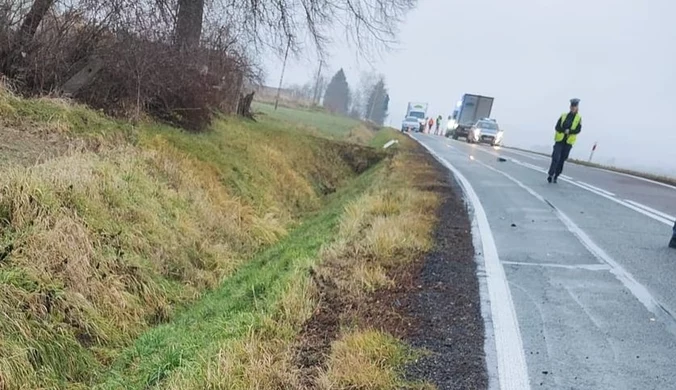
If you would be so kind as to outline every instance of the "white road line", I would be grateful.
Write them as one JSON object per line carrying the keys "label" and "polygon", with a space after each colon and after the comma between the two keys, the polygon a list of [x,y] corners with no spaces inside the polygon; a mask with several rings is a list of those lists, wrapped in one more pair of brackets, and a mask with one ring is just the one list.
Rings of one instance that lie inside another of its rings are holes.
{"label": "white road line", "polygon": [[610,266],[610,271],[634,296],[637,300],[643,304],[645,308],[656,316],[660,317],[671,330],[675,329],[676,324],[674,318],[652,295],[647,288],[634,279],[635,278],[601,248],[577,225],[564,213],[554,206],[541,195],[515,178],[508,174],[479,161],[478,163],[491,170],[504,176],[525,190],[537,199],[553,208],[558,218],[563,222],[566,227],[588,250],[593,255],[600,261]]}
{"label": "white road line", "polygon": [[[623,172],[619,172],[608,169],[597,167],[593,167],[577,163],[573,161],[570,161],[571,164],[575,164],[577,166],[585,167],[604,172],[623,176],[651,183],[657,185],[676,190],[676,186],[660,182],[650,179],[626,173]],[[509,150],[511,152],[527,157],[531,157],[529,152],[523,152],[506,147],[505,149]],[[547,159],[548,158],[532,152],[532,156],[537,156],[543,159]]]}
{"label": "white road line", "polygon": [[[608,199],[651,218],[666,225],[673,226],[676,217],[670,215],[654,209],[640,203],[617,198],[615,194],[611,192],[581,181],[577,181],[566,175],[561,175],[560,178],[564,181]],[[547,170],[527,162],[525,162],[509,157],[509,161],[532,170],[546,174]],[[477,148],[476,150],[495,156],[493,153]],[[653,182],[653,181],[625,174],[625,175],[646,181]],[[608,171],[607,172],[617,173],[618,172]],[[662,185],[663,183],[654,182]],[[670,187],[668,184],[664,186]]]}
{"label": "white road line", "polygon": [[[673,226],[674,222],[674,218],[667,218],[663,216],[661,212],[655,213],[651,211],[652,209],[645,205],[637,206],[627,201],[614,197],[614,194],[607,191],[590,187],[574,180],[563,178],[563,175],[560,179],[581,188],[610,200],[616,203],[640,213],[657,221],[669,226]],[[511,161],[518,165],[540,172],[546,172],[544,170],[527,163],[522,162],[518,160],[512,159],[509,161]]]}
{"label": "white road line", "polygon": [[549,267],[554,268],[573,269],[571,270],[580,269],[594,271],[607,271],[611,269],[607,264],[585,264],[571,265],[548,263],[536,263],[522,262],[506,261],[502,261],[503,264],[511,265],[526,266]]}
{"label": "white road line", "polygon": [[[577,183],[582,184],[580,185],[586,186],[592,189],[603,193],[609,196],[617,196],[613,193],[594,186],[585,182],[579,181],[578,179]],[[566,179],[569,180],[571,179]]]}
{"label": "white road line", "polygon": [[661,216],[648,211],[641,207],[638,207],[618,198],[611,196],[580,184],[574,181],[564,180],[578,187],[603,197],[623,206],[633,210],[669,226],[673,225],[674,221],[665,218]]}
{"label": "white road line", "polygon": [[494,331],[498,368],[498,377],[501,390],[529,390],[530,386],[526,361],[517,317],[512,297],[503,267],[500,261],[492,232],[484,208],[469,181],[452,165],[424,143],[420,142],[434,157],[451,171],[463,189],[464,193],[474,210],[474,220],[481,238],[483,259],[485,264],[486,276],[493,327]]}
{"label": "white road line", "polygon": [[637,202],[627,199],[623,200],[635,206],[643,209],[649,212],[651,212],[662,217],[672,221],[676,220],[676,217],[660,211],[647,206]]}

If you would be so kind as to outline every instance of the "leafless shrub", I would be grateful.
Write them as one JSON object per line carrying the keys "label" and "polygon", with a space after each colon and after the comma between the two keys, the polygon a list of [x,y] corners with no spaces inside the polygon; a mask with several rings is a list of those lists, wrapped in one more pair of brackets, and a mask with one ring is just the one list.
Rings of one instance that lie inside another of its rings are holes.
{"label": "leafless shrub", "polygon": [[[0,31],[1,71],[12,79],[20,92],[25,95],[38,95],[48,93],[66,94],[110,114],[138,118],[144,112],[164,121],[193,130],[202,130],[209,124],[214,109],[232,113],[236,110],[244,78],[252,75],[250,63],[235,45],[236,41],[227,27],[208,25],[203,35],[200,28],[201,44],[177,45],[175,37],[176,4],[161,0],[131,1],[127,0],[0,0]],[[49,6],[39,23],[40,27],[22,38],[22,28],[40,1]]]}
{"label": "leafless shrub", "polygon": [[215,109],[227,112],[248,112],[241,108],[243,83],[255,76],[251,58],[264,47],[300,52],[304,40],[312,41],[319,52],[323,53],[329,40],[328,33],[343,25],[346,35],[363,51],[387,46],[395,38],[397,22],[417,0],[68,0],[0,0],[0,73],[12,79],[21,94],[34,95],[50,93],[65,94],[112,114],[138,117],[144,112],[166,121],[195,130],[206,128]]}

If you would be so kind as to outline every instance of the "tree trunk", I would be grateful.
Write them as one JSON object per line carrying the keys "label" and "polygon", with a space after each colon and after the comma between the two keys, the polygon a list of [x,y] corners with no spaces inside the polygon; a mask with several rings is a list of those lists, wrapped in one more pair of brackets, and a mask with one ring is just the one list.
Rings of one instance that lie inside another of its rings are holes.
{"label": "tree trunk", "polygon": [[50,8],[54,4],[55,0],[35,0],[24,20],[19,30],[16,41],[16,45],[23,46],[31,40],[35,34],[39,25]]}
{"label": "tree trunk", "polygon": [[237,114],[250,119],[254,119],[253,114],[251,111],[251,106],[255,92],[251,92],[250,94],[244,95],[240,97],[237,109]]}
{"label": "tree trunk", "polygon": [[35,0],[23,21],[21,26],[13,38],[13,42],[7,47],[5,52],[0,52],[0,58],[3,58],[1,65],[4,72],[11,75],[14,62],[22,59],[25,46],[29,44],[34,36],[39,26],[46,14],[55,2],[55,0]]}
{"label": "tree trunk", "polygon": [[204,9],[204,0],[179,0],[178,5],[178,9],[177,20],[175,30],[175,34],[176,44],[180,50],[193,49],[199,45],[202,29]]}

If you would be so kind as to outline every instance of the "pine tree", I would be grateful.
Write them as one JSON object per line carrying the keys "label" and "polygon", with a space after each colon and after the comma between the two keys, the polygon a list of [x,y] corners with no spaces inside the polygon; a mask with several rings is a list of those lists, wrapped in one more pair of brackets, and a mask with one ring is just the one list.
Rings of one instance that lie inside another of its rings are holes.
{"label": "pine tree", "polygon": [[349,86],[342,67],[333,77],[326,88],[323,104],[325,108],[332,112],[347,115],[350,99],[350,93]]}
{"label": "pine tree", "polygon": [[365,114],[366,119],[380,125],[383,125],[386,118],[389,104],[389,95],[383,78],[381,77],[377,83],[373,87],[370,92],[366,109],[367,111]]}

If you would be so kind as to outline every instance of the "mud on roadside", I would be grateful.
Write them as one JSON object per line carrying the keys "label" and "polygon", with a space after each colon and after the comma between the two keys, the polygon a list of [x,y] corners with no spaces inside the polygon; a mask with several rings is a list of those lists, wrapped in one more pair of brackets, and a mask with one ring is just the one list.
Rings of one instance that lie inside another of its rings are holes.
{"label": "mud on roadside", "polygon": [[436,211],[437,221],[433,231],[433,249],[413,262],[388,269],[388,275],[394,282],[391,288],[377,290],[358,299],[344,297],[335,283],[313,275],[319,294],[319,306],[298,336],[295,349],[295,363],[303,373],[303,384],[308,388],[314,388],[316,375],[325,365],[331,346],[343,324],[384,331],[425,352],[419,359],[407,366],[405,375],[408,380],[431,383],[439,389],[486,389],[488,382],[484,357],[484,330],[480,307],[479,291],[469,217],[459,188],[453,180],[450,173],[420,148],[415,157],[424,160],[429,167],[428,174],[435,176],[422,189],[435,192],[441,201]]}

